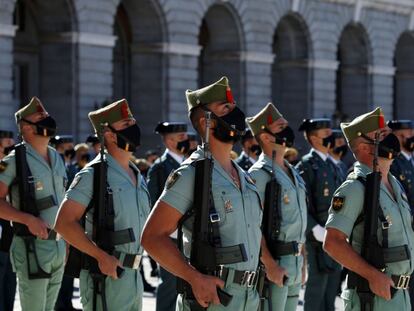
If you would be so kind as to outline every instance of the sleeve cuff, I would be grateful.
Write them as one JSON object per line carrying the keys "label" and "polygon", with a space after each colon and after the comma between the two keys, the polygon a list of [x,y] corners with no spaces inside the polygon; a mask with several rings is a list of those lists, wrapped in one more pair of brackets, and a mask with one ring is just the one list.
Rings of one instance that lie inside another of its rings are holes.
{"label": "sleeve cuff", "polygon": [[184,215],[190,207],[192,203],[192,202],[187,200],[183,198],[183,196],[177,193],[176,193],[170,189],[168,192],[165,192],[161,195],[160,200],[166,203],[175,209],[181,214]]}
{"label": "sleeve cuff", "polygon": [[71,189],[66,193],[65,198],[68,199],[72,200],[86,207],[88,206],[91,200],[91,198],[90,198],[82,192],[76,189],[76,188],[72,188],[74,189]]}
{"label": "sleeve cuff", "polygon": [[345,216],[340,214],[329,214],[329,216],[325,226],[327,228],[334,228],[342,232],[349,237],[351,234],[354,226],[354,222],[352,220]]}

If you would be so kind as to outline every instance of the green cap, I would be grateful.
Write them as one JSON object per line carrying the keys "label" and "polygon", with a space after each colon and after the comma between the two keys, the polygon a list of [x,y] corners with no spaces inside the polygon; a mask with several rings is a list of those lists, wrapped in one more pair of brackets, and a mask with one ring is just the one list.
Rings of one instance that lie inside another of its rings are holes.
{"label": "green cap", "polygon": [[185,94],[187,99],[188,111],[190,111],[194,108],[201,105],[209,104],[215,102],[226,102],[233,103],[234,101],[232,93],[229,84],[228,77],[223,77],[216,82],[212,84],[197,90],[186,90]]}
{"label": "green cap", "polygon": [[118,121],[125,119],[134,118],[129,108],[128,103],[126,99],[122,99],[109,105],[89,113],[88,116],[95,130],[95,132],[99,134],[100,132],[101,125],[106,123],[110,125]]}
{"label": "green cap", "polygon": [[250,117],[246,118],[246,121],[252,132],[254,136],[256,136],[262,132],[269,125],[270,125],[278,119],[283,117],[282,115],[272,103],[268,103],[259,113],[252,117]]}
{"label": "green cap", "polygon": [[381,108],[378,107],[374,110],[368,113],[359,116],[355,118],[352,122],[348,123],[341,123],[340,125],[346,139],[349,142],[361,136],[361,134],[366,134],[377,130],[385,127],[385,122],[383,113]]}
{"label": "green cap", "polygon": [[38,112],[46,112],[46,111],[40,100],[36,97],[33,97],[28,104],[20,109],[15,113],[15,119],[17,124],[21,119],[27,118],[26,117],[28,116]]}

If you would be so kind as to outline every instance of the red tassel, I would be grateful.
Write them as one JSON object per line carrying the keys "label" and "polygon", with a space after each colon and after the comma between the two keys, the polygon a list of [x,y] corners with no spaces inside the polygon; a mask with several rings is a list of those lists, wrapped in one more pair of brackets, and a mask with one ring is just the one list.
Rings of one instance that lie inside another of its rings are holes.
{"label": "red tassel", "polygon": [[228,103],[234,103],[234,100],[231,89],[229,88],[231,87],[227,87],[226,90],[226,98]]}
{"label": "red tassel", "polygon": [[272,115],[270,112],[267,117],[267,125],[269,125],[273,123],[273,120]]}
{"label": "red tassel", "polygon": [[121,114],[123,119],[125,119],[129,117],[129,113],[127,104],[125,102],[123,105],[122,103],[121,110]]}
{"label": "red tassel", "polygon": [[44,109],[41,104],[37,103],[37,112],[43,112],[44,110]]}
{"label": "red tassel", "polygon": [[379,117],[379,128],[384,128],[385,126],[385,122],[384,117],[385,116],[381,115]]}

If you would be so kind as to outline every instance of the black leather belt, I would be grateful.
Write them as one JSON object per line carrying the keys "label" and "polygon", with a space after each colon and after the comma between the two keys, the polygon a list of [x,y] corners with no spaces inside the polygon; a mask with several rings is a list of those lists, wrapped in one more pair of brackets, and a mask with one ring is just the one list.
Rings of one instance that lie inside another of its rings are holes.
{"label": "black leather belt", "polygon": [[290,255],[299,256],[301,252],[302,244],[295,241],[291,241],[293,242],[277,242],[273,243],[270,245],[268,245],[269,250],[274,258],[276,258],[282,256]]}
{"label": "black leather belt", "polygon": [[[409,288],[409,284],[411,275],[391,275],[391,279],[393,280],[395,289],[402,289],[404,290]],[[355,284],[349,279],[349,275],[348,274],[348,279],[347,288],[351,289],[355,289],[357,286],[357,284]]]}
{"label": "black leather belt", "polygon": [[142,257],[142,255],[140,254],[135,254],[123,253],[118,251],[114,251],[113,255],[118,259],[122,259],[121,261],[121,265],[124,267],[136,270],[139,269]]}
{"label": "black leather belt", "polygon": [[230,268],[222,267],[218,272],[218,277],[220,277],[223,281],[227,281],[227,279],[229,275],[230,270],[234,270],[234,274],[232,282],[239,285],[249,288],[254,288],[257,284],[259,276],[259,274],[256,270],[252,271],[246,270],[245,271],[235,270]]}

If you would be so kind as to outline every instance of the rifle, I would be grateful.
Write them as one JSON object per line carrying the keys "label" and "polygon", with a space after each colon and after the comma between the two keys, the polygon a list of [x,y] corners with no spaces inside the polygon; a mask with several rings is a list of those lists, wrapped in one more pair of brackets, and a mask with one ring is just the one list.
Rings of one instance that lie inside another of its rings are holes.
{"label": "rifle", "polygon": [[[379,212],[379,201],[381,178],[381,174],[378,168],[378,157],[379,133],[377,131],[374,142],[374,150],[373,171],[366,176],[364,200],[363,212],[364,216],[364,236],[362,240],[361,256],[370,264],[382,272],[385,268],[384,254],[381,245],[379,245],[377,235]],[[372,311],[374,304],[373,300],[375,295],[370,289],[368,281],[354,272],[350,271],[349,276],[349,282],[356,284],[356,291],[359,297],[361,306],[361,311]],[[370,140],[370,139],[361,133],[362,136]]]}
{"label": "rifle", "polygon": [[273,258],[277,258],[277,251],[275,248],[280,232],[281,223],[282,219],[281,208],[281,186],[278,182],[275,176],[274,171],[274,159],[276,155],[276,151],[272,151],[272,168],[271,172],[266,171],[271,177],[270,181],[266,184],[265,193],[264,207],[263,212],[263,231],[267,246],[273,257]]}
{"label": "rifle", "polygon": [[[209,135],[211,119],[211,112],[206,111],[206,135],[204,145],[204,157],[195,162],[194,208],[190,211],[195,213],[191,245],[190,264],[203,274],[212,275],[217,275],[219,265],[234,263],[248,260],[246,252],[243,244],[225,247],[221,247],[221,243],[218,224],[220,220],[220,215],[216,212],[212,195],[211,184],[213,169],[213,161],[209,146]],[[190,286],[182,280],[179,280],[177,289],[179,293],[184,293],[186,298],[191,300],[191,310],[205,310],[195,300]],[[217,287],[217,293],[222,305],[226,306],[230,303],[232,296],[221,289]],[[181,223],[189,216],[184,214]],[[179,248],[181,244],[181,238],[179,238]]]}
{"label": "rifle", "polygon": [[[94,178],[93,189],[94,197],[93,199],[94,203],[93,222],[92,239],[99,248],[111,255],[113,254],[115,248],[115,244],[123,244],[121,243],[114,243],[114,223],[114,219],[115,215],[114,211],[112,194],[107,183],[107,173],[108,167],[104,155],[104,148],[103,127],[106,125],[101,125],[101,133],[100,138],[101,142],[100,157],[100,161],[94,164]],[[101,295],[102,305],[102,309],[106,311],[108,310],[105,292],[105,280],[107,276],[100,271],[97,260],[88,256],[89,266],[89,272],[92,278],[94,287],[93,300],[93,310],[97,310],[97,294]],[[124,269],[120,267],[117,267],[117,275],[120,279],[124,273]],[[131,233],[128,229],[128,233],[131,239]],[[132,234],[132,241],[135,240],[133,233]]]}
{"label": "rifle", "polygon": [[[36,217],[40,217],[40,213],[37,207],[35,194],[34,179],[29,168],[26,155],[26,149],[23,143],[21,143],[15,146],[16,173],[20,203],[20,209],[21,211],[32,215]],[[21,223],[13,222],[13,230],[16,235],[21,237],[24,241],[26,252],[26,258],[28,269],[28,275],[29,279],[40,279],[51,278],[51,273],[45,272],[39,264],[39,260],[37,255],[35,242],[36,238],[29,230],[27,226]],[[37,272],[33,272],[31,264],[31,260],[34,260]]]}

